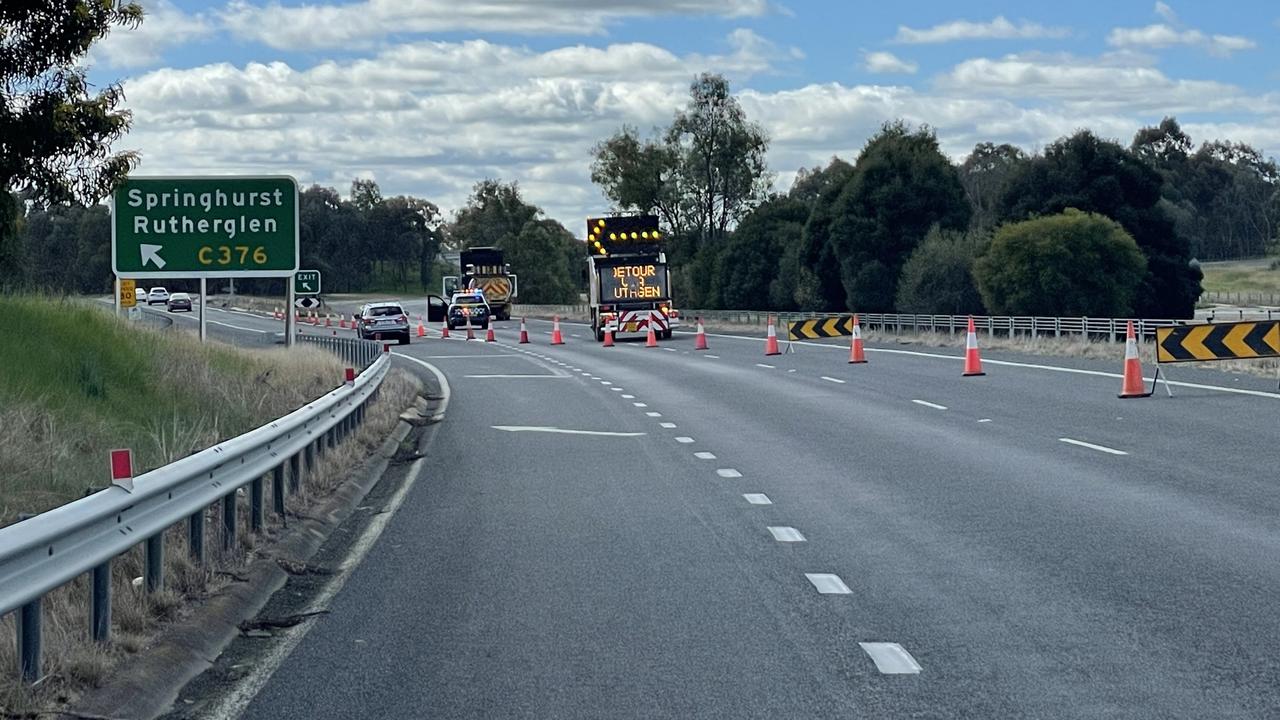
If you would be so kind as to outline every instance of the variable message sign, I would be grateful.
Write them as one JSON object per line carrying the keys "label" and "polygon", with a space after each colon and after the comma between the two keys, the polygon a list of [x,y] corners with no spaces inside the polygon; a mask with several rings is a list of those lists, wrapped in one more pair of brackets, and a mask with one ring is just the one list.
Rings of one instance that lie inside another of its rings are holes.
{"label": "variable message sign", "polygon": [[214,176],[206,177],[129,177],[113,195],[113,268],[117,276],[127,278],[287,277],[298,271],[298,205],[296,180],[286,176]]}
{"label": "variable message sign", "polygon": [[605,267],[600,270],[600,286],[601,302],[636,300],[656,300],[668,298],[667,271],[665,264],[646,262]]}

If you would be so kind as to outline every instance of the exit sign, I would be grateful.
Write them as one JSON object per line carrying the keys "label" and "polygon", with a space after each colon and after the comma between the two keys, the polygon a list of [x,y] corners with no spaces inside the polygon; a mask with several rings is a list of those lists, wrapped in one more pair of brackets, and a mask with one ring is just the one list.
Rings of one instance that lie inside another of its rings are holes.
{"label": "exit sign", "polygon": [[294,277],[294,286],[295,294],[300,295],[317,295],[321,293],[321,273],[317,270],[299,270]]}

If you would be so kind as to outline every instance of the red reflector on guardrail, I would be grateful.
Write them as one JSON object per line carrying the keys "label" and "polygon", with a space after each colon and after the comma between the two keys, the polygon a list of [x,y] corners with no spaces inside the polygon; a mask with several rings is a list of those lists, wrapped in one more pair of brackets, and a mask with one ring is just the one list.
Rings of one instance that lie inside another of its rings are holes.
{"label": "red reflector on guardrail", "polygon": [[133,470],[132,453],[130,449],[116,449],[110,451],[110,460],[111,480],[113,485],[118,485],[131,492],[133,488],[133,480],[134,474]]}
{"label": "red reflector on guardrail", "polygon": [[349,367],[345,369],[345,381],[348,383],[353,383],[356,377],[356,373],[354,368]]}

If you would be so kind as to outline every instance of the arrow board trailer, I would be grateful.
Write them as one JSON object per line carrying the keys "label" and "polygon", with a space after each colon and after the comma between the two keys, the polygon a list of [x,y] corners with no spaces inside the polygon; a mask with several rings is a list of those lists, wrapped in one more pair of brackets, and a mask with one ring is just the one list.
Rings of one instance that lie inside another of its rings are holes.
{"label": "arrow board trailer", "polygon": [[120,278],[161,278],[290,277],[298,270],[299,244],[298,197],[297,182],[289,176],[176,176],[168,177],[130,177],[112,195],[112,243],[113,271]]}
{"label": "arrow board trailer", "polygon": [[592,329],[598,341],[603,341],[606,328],[614,333],[647,333],[650,328],[662,339],[670,338],[674,327],[679,325],[679,313],[671,306],[669,269],[661,245],[662,238],[656,216],[616,216],[587,219],[589,300]]}

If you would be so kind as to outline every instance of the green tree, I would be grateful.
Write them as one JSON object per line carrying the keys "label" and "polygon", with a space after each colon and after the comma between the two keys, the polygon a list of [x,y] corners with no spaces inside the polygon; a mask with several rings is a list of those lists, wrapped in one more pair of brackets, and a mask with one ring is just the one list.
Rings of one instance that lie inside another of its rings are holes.
{"label": "green tree", "polygon": [[[129,128],[130,114],[118,107],[124,95],[116,83],[93,94],[80,63],[92,44],[116,27],[136,27],[142,20],[142,9],[134,3],[81,0],[30,0],[0,3],[0,192],[27,191],[34,200],[55,203],[77,200],[90,205],[108,194],[136,163],[135,152],[112,152],[110,146]],[[11,277],[19,269],[14,265],[18,252],[10,246],[16,242],[9,207],[0,221],[0,276]]]}
{"label": "green tree", "polygon": [[593,151],[592,179],[617,209],[658,213],[670,234],[688,244],[677,249],[677,254],[691,256],[704,244],[722,238],[752,208],[764,199],[773,180],[766,166],[767,134],[760,126],[749,121],[724,76],[704,73],[691,83],[688,107],[677,112],[672,123],[658,139],[642,140],[634,128],[624,127],[616,134],[598,144]]}
{"label": "green tree", "polygon": [[496,179],[487,179],[476,184],[465,206],[457,212],[453,223],[449,227],[448,234],[456,249],[472,247],[506,247],[513,242],[528,222],[535,219],[540,212],[537,207],[525,202],[520,193],[518,183],[505,184]]}
{"label": "green tree", "polygon": [[1191,266],[1188,240],[1180,235],[1161,202],[1162,178],[1158,173],[1132,153],[1116,143],[1099,139],[1089,131],[1084,130],[1049,145],[1044,154],[1020,167],[1011,179],[1000,205],[1000,216],[1008,222],[1059,213],[1070,207],[1103,215],[1120,223],[1138,244],[1146,258],[1147,274],[1133,301],[1133,312],[1144,317],[1191,317],[1200,291],[1201,272]]}
{"label": "green tree", "polygon": [[1007,190],[1008,185],[1018,168],[1030,160],[1019,148],[1009,144],[997,145],[987,142],[977,144],[972,152],[959,167],[959,177],[973,212],[970,225],[977,230],[992,230],[999,219],[999,204]]}
{"label": "green tree", "polygon": [[898,311],[907,313],[959,315],[981,314],[985,308],[973,276],[974,263],[987,247],[990,238],[982,231],[972,230],[965,232],[943,230],[934,226],[904,264],[895,302]]}
{"label": "green tree", "polygon": [[804,224],[809,214],[809,206],[802,198],[790,196],[774,196],[763,203],[742,220],[725,244],[717,259],[714,280],[715,290],[722,307],[737,309],[791,309],[795,307],[794,293],[795,275],[779,271],[788,249],[799,245]]}
{"label": "green tree", "polygon": [[944,229],[964,229],[970,221],[970,208],[954,167],[940,151],[935,134],[928,128],[913,130],[899,121],[884,125],[862,150],[846,183],[822,191],[805,226],[801,261],[813,271],[817,297],[825,310],[855,309],[869,311],[892,311],[901,267],[932,225],[937,224]]}
{"label": "green tree", "polygon": [[1104,216],[1070,208],[1059,214],[1002,226],[996,233],[989,249],[975,264],[974,275],[986,307],[991,313],[1015,315],[1124,317],[1131,314],[1147,271],[1146,261],[1134,238],[1119,223]]}

